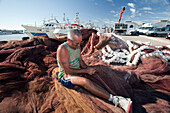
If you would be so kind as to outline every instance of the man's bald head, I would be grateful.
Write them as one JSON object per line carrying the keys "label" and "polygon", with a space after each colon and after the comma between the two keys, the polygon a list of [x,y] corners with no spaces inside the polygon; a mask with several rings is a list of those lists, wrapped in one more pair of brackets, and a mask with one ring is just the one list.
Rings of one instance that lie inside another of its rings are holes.
{"label": "man's bald head", "polygon": [[82,36],[81,32],[77,29],[71,29],[73,30],[69,30],[67,37],[68,39],[73,40],[74,40],[74,38],[78,37],[82,37]]}

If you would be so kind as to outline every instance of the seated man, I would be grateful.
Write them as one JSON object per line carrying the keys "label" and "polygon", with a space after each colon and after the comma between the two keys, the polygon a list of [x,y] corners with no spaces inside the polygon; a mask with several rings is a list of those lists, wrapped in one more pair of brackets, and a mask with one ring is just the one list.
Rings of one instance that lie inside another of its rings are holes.
{"label": "seated man", "polygon": [[108,101],[112,101],[117,107],[117,105],[123,109],[127,112],[130,112],[132,107],[131,108],[132,102],[130,98],[126,98],[119,96],[113,96],[113,95],[108,93],[107,91],[102,88],[99,87],[94,83],[84,76],[84,74],[93,75],[96,71],[95,67],[88,67],[84,62],[82,59],[80,52],[80,44],[82,40],[82,35],[80,31],[76,29],[73,30],[71,30],[68,32],[68,36],[67,41],[62,44],[58,47],[57,54],[57,60],[59,68],[59,72],[58,77],[59,82],[64,86],[69,88],[73,88],[76,85],[82,86],[83,87],[90,92],[95,95],[108,100]]}

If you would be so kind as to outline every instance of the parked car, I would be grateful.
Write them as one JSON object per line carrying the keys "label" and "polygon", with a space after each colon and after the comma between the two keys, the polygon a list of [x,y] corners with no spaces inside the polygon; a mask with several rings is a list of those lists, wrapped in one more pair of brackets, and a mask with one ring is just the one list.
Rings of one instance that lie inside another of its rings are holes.
{"label": "parked car", "polygon": [[146,33],[147,36],[157,36],[157,31],[158,33],[161,29],[162,28],[157,28],[153,27],[155,28],[151,29],[148,31]]}
{"label": "parked car", "polygon": [[161,36],[165,37],[169,32],[170,34],[170,26],[166,27],[161,28],[161,30],[155,33],[156,35],[157,36]]}
{"label": "parked car", "polygon": [[170,34],[169,32],[166,36],[166,39],[170,39]]}

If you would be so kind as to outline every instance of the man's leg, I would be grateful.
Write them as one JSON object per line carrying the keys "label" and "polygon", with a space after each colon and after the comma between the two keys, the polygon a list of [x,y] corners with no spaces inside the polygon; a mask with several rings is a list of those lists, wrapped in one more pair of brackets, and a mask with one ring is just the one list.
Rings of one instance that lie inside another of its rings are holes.
{"label": "man's leg", "polygon": [[110,96],[110,95],[107,91],[102,88],[99,87],[94,83],[88,79],[83,77],[75,76],[70,76],[69,78],[71,79],[71,83],[74,85],[79,85],[83,87],[90,92],[95,95],[108,100]]}
{"label": "man's leg", "polygon": [[83,77],[75,76],[69,76],[70,80],[71,78],[71,83],[74,85],[79,85],[83,87],[90,92],[95,95],[113,102],[116,106],[119,105],[119,107],[123,108],[127,113],[132,113],[132,100],[131,102],[130,98],[125,98],[121,96],[114,96],[110,95],[107,91],[102,88],[99,87],[94,83],[88,79]]}

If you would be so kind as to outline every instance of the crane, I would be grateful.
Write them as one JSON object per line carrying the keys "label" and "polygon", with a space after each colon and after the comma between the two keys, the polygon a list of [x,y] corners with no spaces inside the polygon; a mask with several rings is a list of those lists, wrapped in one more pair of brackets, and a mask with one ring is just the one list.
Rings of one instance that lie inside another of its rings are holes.
{"label": "crane", "polygon": [[125,9],[125,8],[124,6],[120,12],[119,22],[118,20],[119,24],[120,23],[122,15]]}

